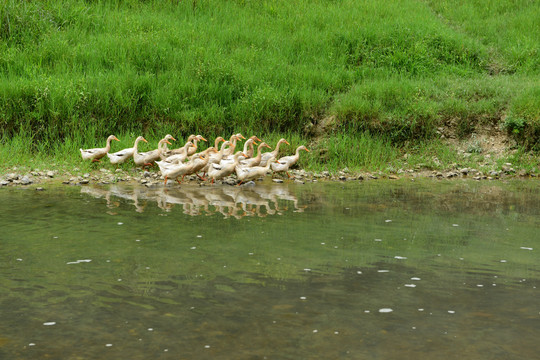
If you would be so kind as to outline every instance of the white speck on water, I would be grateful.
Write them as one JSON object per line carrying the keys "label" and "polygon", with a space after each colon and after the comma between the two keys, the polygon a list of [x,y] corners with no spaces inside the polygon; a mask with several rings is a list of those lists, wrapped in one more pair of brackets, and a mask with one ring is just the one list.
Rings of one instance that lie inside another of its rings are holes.
{"label": "white speck on water", "polygon": [[452,224],[453,227],[459,227],[459,224]]}
{"label": "white speck on water", "polygon": [[413,288],[416,287],[416,284],[404,284],[405,287],[409,287]]}
{"label": "white speck on water", "polygon": [[421,312],[425,310],[423,308],[419,308],[419,309],[417,310]]}
{"label": "white speck on water", "polygon": [[389,313],[394,311],[390,308],[382,308],[378,310],[380,311],[378,312],[383,313]]}
{"label": "white speck on water", "polygon": [[142,241],[139,239],[134,240],[137,242],[138,242]]}
{"label": "white speck on water", "polygon": [[339,248],[337,247],[339,246],[334,246],[335,249]]}
{"label": "white speck on water", "polygon": [[106,260],[107,263],[110,263],[112,261],[110,260]]}
{"label": "white speck on water", "polygon": [[250,256],[255,254],[251,252],[247,254],[250,255]]}
{"label": "white speck on water", "polygon": [[399,259],[402,260],[407,259],[407,257],[399,256],[394,256],[395,259]]}
{"label": "white speck on water", "polygon": [[168,349],[165,349],[162,351],[167,352],[168,352]]}
{"label": "white speck on water", "polygon": [[458,259],[462,261],[465,259],[461,257]]}
{"label": "white speck on water", "polygon": [[202,238],[202,235],[198,235],[195,237],[199,238]]}
{"label": "white speck on water", "polygon": [[58,236],[53,236],[54,239],[58,239]]}
{"label": "white speck on water", "polygon": [[362,271],[357,271],[357,274],[362,274]]}
{"label": "white speck on water", "polygon": [[149,331],[153,331],[155,329],[151,328],[146,329]]}
{"label": "white speck on water", "polygon": [[315,329],[314,328],[313,333],[317,333],[318,331],[319,330]]}
{"label": "white speck on water", "polygon": [[150,269],[150,267],[146,267],[146,269]]}
{"label": "white speck on water", "polygon": [[414,326],[411,328],[414,330],[417,328]]}
{"label": "white speck on water", "polygon": [[364,313],[370,313],[370,310],[365,310]]}
{"label": "white speck on water", "polygon": [[418,277],[412,277],[411,280],[415,281],[419,281],[422,279]]}
{"label": "white speck on water", "polygon": [[281,258],[277,258],[277,260],[281,260]]}
{"label": "white speck on water", "polygon": [[321,245],[325,245],[324,241],[323,243],[322,241]]}
{"label": "white speck on water", "polygon": [[119,278],[119,279],[116,280],[120,282],[123,280]]}
{"label": "white speck on water", "polygon": [[301,296],[300,298],[301,300],[305,300],[308,299],[304,296]]}
{"label": "white speck on water", "polygon": [[520,247],[520,249],[527,250],[533,250],[533,248],[529,247]]}
{"label": "white speck on water", "polygon": [[18,258],[15,260],[19,261],[23,261],[23,259],[22,258]]}
{"label": "white speck on water", "polygon": [[501,263],[505,263],[508,261],[506,260],[500,260]]}
{"label": "white speck on water", "polygon": [[104,346],[108,347],[112,347],[114,345],[112,344],[107,344]]}
{"label": "white speck on water", "polygon": [[210,349],[210,345],[205,345],[204,347],[208,349],[209,347]]}
{"label": "white speck on water", "polygon": [[454,314],[456,312],[453,310],[448,310],[449,315],[450,314]]}
{"label": "white speck on water", "polygon": [[194,246],[193,247],[189,248],[193,250],[197,248]]}
{"label": "white speck on water", "polygon": [[122,222],[118,222],[117,225],[123,225],[123,223]]}
{"label": "white speck on water", "polygon": [[496,286],[495,282],[494,284],[493,282],[492,286]]}
{"label": "white speck on water", "polygon": [[440,255],[442,254],[437,254],[438,257],[442,256]]}
{"label": "white speck on water", "polygon": [[48,326],[56,325],[56,322],[47,322],[43,323],[43,325]]}
{"label": "white speck on water", "polygon": [[387,223],[392,222],[392,220],[388,219],[384,221]]}
{"label": "white speck on water", "polygon": [[308,268],[304,268],[303,270],[307,272],[310,272],[312,270]]}
{"label": "white speck on water", "polygon": [[90,259],[85,259],[81,260],[77,260],[73,262],[68,262],[65,264],[74,264],[83,263],[87,263],[93,261]]}
{"label": "white speck on water", "polygon": [[390,271],[388,270],[377,270],[377,272],[382,273],[387,273]]}
{"label": "white speck on water", "polygon": [[481,284],[477,284],[477,287],[482,287],[485,285]]}
{"label": "white speck on water", "polygon": [[334,331],[334,334],[337,335],[340,333],[338,331]]}
{"label": "white speck on water", "polygon": [[29,343],[28,346],[35,346],[35,343]]}

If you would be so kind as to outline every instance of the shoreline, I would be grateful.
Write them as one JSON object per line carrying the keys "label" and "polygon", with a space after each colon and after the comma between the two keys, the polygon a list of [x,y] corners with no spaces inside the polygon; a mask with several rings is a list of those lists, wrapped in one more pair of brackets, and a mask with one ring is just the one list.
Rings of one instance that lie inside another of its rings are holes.
{"label": "shoreline", "polygon": [[[507,162],[500,171],[494,170],[486,171],[470,168],[451,169],[442,171],[436,170],[399,170],[395,173],[371,172],[361,172],[351,171],[346,168],[336,172],[325,171],[317,172],[300,169],[289,170],[292,177],[288,178],[284,175],[278,175],[270,180],[276,183],[282,183],[286,182],[300,184],[331,181],[336,182],[359,182],[375,180],[424,179],[428,178],[437,179],[467,179],[477,181],[487,180],[528,179],[539,179],[540,175],[535,173],[530,173],[522,169],[515,170],[511,164]],[[146,187],[163,186],[164,177],[158,172],[138,169],[126,170],[121,169],[111,170],[102,168],[84,172],[77,168],[70,171],[51,170],[47,169],[43,170],[37,169],[28,171],[14,167],[0,175],[0,188],[7,187],[26,187],[39,186],[35,189],[43,190],[40,185],[56,184],[81,186],[89,184],[102,185],[121,183],[135,183]],[[196,184],[200,186],[210,186],[210,182],[201,180],[195,175],[185,176],[184,181],[180,185],[172,179],[167,182],[167,187],[179,186],[183,184]],[[222,180],[215,183],[233,186],[238,182],[235,176],[230,176]],[[251,181],[241,186],[250,186]],[[266,177],[271,176],[269,172]]]}

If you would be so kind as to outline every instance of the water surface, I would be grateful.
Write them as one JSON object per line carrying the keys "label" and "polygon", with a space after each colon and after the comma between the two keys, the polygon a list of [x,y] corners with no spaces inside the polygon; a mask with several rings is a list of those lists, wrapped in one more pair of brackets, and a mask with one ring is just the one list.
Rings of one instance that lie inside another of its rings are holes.
{"label": "water surface", "polygon": [[43,191],[10,188],[0,190],[2,243],[0,258],[0,358],[5,359],[300,359],[421,359],[538,359],[538,339],[540,335],[539,264],[540,194],[537,181],[484,182],[428,180],[417,182],[318,183],[306,185],[259,183],[253,187],[242,188],[226,186],[202,187],[188,185],[152,188],[116,185],[97,187],[51,187]]}

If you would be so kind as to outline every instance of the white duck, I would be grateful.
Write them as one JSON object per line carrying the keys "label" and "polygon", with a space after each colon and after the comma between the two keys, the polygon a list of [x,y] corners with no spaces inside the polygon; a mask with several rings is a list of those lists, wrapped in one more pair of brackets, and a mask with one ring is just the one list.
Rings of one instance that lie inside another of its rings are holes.
{"label": "white duck", "polygon": [[[219,149],[219,143],[223,141],[223,142],[225,141],[223,137],[220,136],[215,139],[215,143],[214,147],[216,150]],[[201,153],[197,153],[196,153],[192,156],[196,156],[197,155]],[[203,152],[205,151],[201,152],[202,153],[205,153]]]}
{"label": "white duck", "polygon": [[245,156],[244,152],[238,151],[233,158],[233,162],[222,165],[220,164],[210,164],[208,170],[208,177],[212,179],[212,185],[216,179],[217,180],[221,179],[233,173],[235,168],[238,164],[240,156]]}
{"label": "white duck", "polygon": [[271,148],[269,145],[264,142],[261,143],[260,143],[257,149],[257,156],[250,158],[242,160],[240,162],[239,166],[245,167],[249,167],[258,166],[260,163],[262,156],[262,147]]}
{"label": "white duck", "polygon": [[176,164],[184,162],[188,157],[188,155],[189,149],[194,147],[195,145],[190,141],[189,141],[181,148],[185,149],[185,151],[171,155],[167,157],[162,156],[162,160],[168,163],[172,163]]}
{"label": "white duck", "polygon": [[245,138],[242,134],[238,133],[239,134],[233,134],[230,139],[229,141],[231,144],[231,146],[225,151],[224,155],[225,157],[234,155],[233,154],[236,146],[236,142],[239,140],[245,139]]}
{"label": "white duck", "polygon": [[131,148],[127,148],[114,153],[108,153],[106,154],[109,159],[111,164],[116,165],[123,163],[133,156],[134,150],[132,146]]}
{"label": "white duck", "polygon": [[254,152],[254,146],[252,145],[259,145],[255,142],[260,142],[263,140],[260,140],[256,135],[252,136],[245,142],[243,151],[246,155],[246,158],[250,158],[253,156]]}
{"label": "white duck", "polygon": [[287,140],[283,138],[278,141],[274,150],[273,151],[262,154],[261,161],[259,165],[261,166],[265,166],[268,160],[272,158],[272,157],[276,158],[278,157],[280,145],[283,143],[290,145]]}
{"label": "white duck", "polygon": [[168,178],[176,179],[179,184],[182,182],[177,178],[180,176],[184,177],[186,175],[193,172],[192,170],[196,163],[195,160],[199,158],[199,156],[186,163],[180,163],[174,164],[168,163],[164,161],[157,161],[156,163],[159,167],[161,172],[164,177],[164,185],[166,185]]}
{"label": "white duck", "polygon": [[260,177],[264,177],[269,170],[271,165],[275,158],[270,158],[267,162],[266,166],[262,166],[246,167],[236,166],[235,169],[237,177],[240,181],[237,185],[239,185],[245,182],[256,179]]}
{"label": "white duck", "polygon": [[[159,149],[141,153],[137,152],[137,146],[139,138],[137,138],[134,148],[133,158],[136,165],[144,167],[145,166],[151,166],[153,162],[160,158],[160,155],[162,151],[162,145],[165,143],[172,145],[167,139],[161,139],[158,144],[158,148]],[[144,138],[140,140],[147,142]]]}
{"label": "white duck", "polygon": [[198,136],[193,134],[189,136],[186,142],[182,147],[176,149],[170,150],[164,154],[166,155],[164,156],[169,156],[175,154],[179,154],[184,152],[187,151],[186,144],[189,142],[193,143],[193,139],[194,141],[197,137]]}
{"label": "white duck", "polygon": [[213,147],[211,147],[198,154],[193,155],[192,160],[194,157],[196,163],[193,169],[193,173],[197,175],[200,179],[204,181],[205,179],[201,177],[198,173],[198,172],[207,166],[210,158],[210,154],[218,153],[218,151]]}
{"label": "white duck", "polygon": [[310,152],[309,151],[303,144],[296,149],[295,155],[287,156],[281,158],[276,162],[271,165],[272,170],[274,173],[285,172],[290,179],[290,176],[288,172],[289,168],[296,163],[299,159],[300,150],[305,150],[306,152]]}
{"label": "white duck", "polygon": [[97,162],[102,158],[110,151],[111,145],[111,141],[113,140],[120,141],[114,135],[110,135],[107,139],[106,143],[106,147],[102,148],[84,149],[80,149],[81,155],[84,161],[85,160],[90,160],[93,162]]}
{"label": "white duck", "polygon": [[207,142],[207,140],[203,137],[200,135],[196,135],[194,139],[192,141],[194,145],[194,147],[192,147],[188,148],[187,152],[188,156],[194,155],[196,153],[197,149],[197,144],[199,141],[203,141]]}
{"label": "white duck", "polygon": [[216,153],[210,155],[208,164],[203,169],[203,173],[208,173],[208,170],[210,166],[210,164],[219,164],[222,158],[227,147],[227,146],[231,146],[229,141],[225,141],[222,145],[220,151]]}

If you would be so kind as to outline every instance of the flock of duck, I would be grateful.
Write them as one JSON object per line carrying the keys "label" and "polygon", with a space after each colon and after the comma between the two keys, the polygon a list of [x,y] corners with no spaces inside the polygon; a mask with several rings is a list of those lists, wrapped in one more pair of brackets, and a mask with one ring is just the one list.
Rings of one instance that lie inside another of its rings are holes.
{"label": "flock of duck", "polygon": [[[239,181],[238,185],[265,176],[270,170],[274,173],[280,173],[285,172],[289,178],[288,169],[298,161],[301,149],[310,152],[303,144],[297,148],[294,155],[277,158],[281,144],[291,145],[284,138],[280,139],[273,150],[268,152],[261,152],[265,148],[271,149],[271,147],[256,136],[251,136],[248,140],[241,134],[233,134],[227,142],[222,136],[216,138],[213,146],[201,152],[197,152],[198,142],[207,140],[200,135],[191,135],[183,146],[175,149],[169,149],[168,145],[172,145],[170,141],[177,141],[174,137],[168,134],[159,141],[157,149],[146,152],[138,152],[138,145],[140,141],[147,142],[142,136],[137,137],[133,146],[114,153],[109,153],[112,140],[119,141],[115,135],[109,135],[105,148],[80,149],[83,160],[90,160],[95,162],[107,156],[113,166],[125,162],[132,158],[136,165],[143,167],[158,164],[166,185],[168,179],[176,179],[179,184],[186,175],[194,174],[204,181],[209,180],[213,183],[234,173]],[[246,139],[243,150],[234,152],[238,142]],[[257,146],[256,156],[254,146]],[[224,143],[219,147],[220,142]]]}

